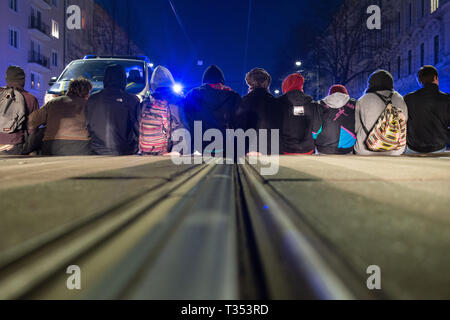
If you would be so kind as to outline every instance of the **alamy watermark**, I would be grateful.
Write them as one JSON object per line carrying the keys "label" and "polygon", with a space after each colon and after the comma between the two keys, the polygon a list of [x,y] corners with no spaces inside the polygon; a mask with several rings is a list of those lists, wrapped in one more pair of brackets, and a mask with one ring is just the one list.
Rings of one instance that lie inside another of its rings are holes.
{"label": "alamy watermark", "polygon": [[67,17],[66,23],[67,29],[72,30],[81,30],[82,26],[82,16],[80,7],[77,5],[72,5],[68,6],[66,11]]}
{"label": "alamy watermark", "polygon": [[72,265],[67,268],[66,273],[71,275],[68,278],[66,282],[66,286],[68,290],[81,290],[81,270],[79,266],[76,265]]}
{"label": "alamy watermark", "polygon": [[376,265],[372,265],[368,267],[366,272],[370,275],[366,283],[368,289],[371,290],[381,290],[381,268]]}
{"label": "alamy watermark", "polygon": [[367,12],[370,16],[367,21],[367,28],[370,30],[380,30],[381,28],[381,8],[377,5],[372,5],[367,8]]}
{"label": "alamy watermark", "polygon": [[[176,154],[191,155],[197,155],[186,157],[172,156],[173,163],[177,165],[188,164],[201,164],[208,161],[212,158],[216,158],[216,164],[244,164],[247,160],[250,164],[255,165],[260,164],[260,171],[261,175],[266,176],[276,175],[279,170],[279,155],[280,151],[279,140],[279,130],[270,130],[270,138],[269,131],[264,129],[257,131],[253,129],[245,131],[241,129],[235,130],[230,129],[226,131],[225,136],[219,129],[210,129],[203,132],[202,126],[202,122],[198,121],[194,123],[194,137],[192,140],[191,133],[185,129],[177,129],[172,135],[173,142],[177,143],[171,151]],[[274,156],[265,156],[269,153]],[[269,151],[269,139],[270,141],[270,152]]]}

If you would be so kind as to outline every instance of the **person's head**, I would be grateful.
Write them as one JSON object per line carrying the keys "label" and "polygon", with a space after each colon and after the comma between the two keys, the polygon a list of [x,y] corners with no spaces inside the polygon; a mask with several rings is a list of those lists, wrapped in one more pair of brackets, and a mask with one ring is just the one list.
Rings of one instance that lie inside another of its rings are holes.
{"label": "person's head", "polygon": [[262,88],[268,90],[271,83],[272,79],[269,73],[265,70],[261,68],[255,68],[246,74],[246,78],[245,79],[250,91],[251,91],[258,88]]}
{"label": "person's head", "polygon": [[67,92],[67,96],[73,97],[77,97],[85,99],[89,98],[90,93],[93,87],[92,83],[88,80],[84,78],[78,78],[80,79],[72,80],[69,84],[68,90]]}
{"label": "person's head", "polygon": [[127,77],[126,72],[123,66],[115,64],[108,66],[105,71],[104,78],[104,88],[111,88],[123,90],[126,88],[127,81]]}
{"label": "person's head", "polygon": [[211,65],[211,66],[207,68],[203,76],[203,84],[221,84],[225,85],[225,79],[224,75],[222,71],[219,67],[215,65]]}
{"label": "person's head", "polygon": [[299,73],[289,75],[282,83],[282,88],[283,94],[287,93],[288,92],[296,90],[304,92],[303,91],[304,81],[305,81],[304,77]]}
{"label": "person's head", "polygon": [[348,92],[345,86],[341,85],[334,85],[330,87],[328,95],[331,95],[335,93],[341,93],[347,95],[348,95]]}
{"label": "person's head", "polygon": [[388,71],[384,70],[377,70],[369,76],[368,85],[368,87],[366,91],[368,93],[372,93],[380,91],[393,91],[394,89],[394,81],[392,76]]}
{"label": "person's head", "polygon": [[24,88],[25,84],[25,80],[26,78],[24,70],[18,66],[9,66],[6,72],[6,76],[5,79],[8,85],[16,85],[22,88]]}
{"label": "person's head", "polygon": [[438,71],[435,67],[430,65],[426,65],[421,68],[418,72],[417,80],[418,78],[418,80],[423,86],[427,84],[434,84],[439,85],[439,76]]}
{"label": "person's head", "polygon": [[158,89],[165,88],[171,88],[175,85],[175,81],[170,71],[166,68],[162,66],[157,66],[159,67],[156,67],[152,75],[151,80],[151,88],[154,92]]}

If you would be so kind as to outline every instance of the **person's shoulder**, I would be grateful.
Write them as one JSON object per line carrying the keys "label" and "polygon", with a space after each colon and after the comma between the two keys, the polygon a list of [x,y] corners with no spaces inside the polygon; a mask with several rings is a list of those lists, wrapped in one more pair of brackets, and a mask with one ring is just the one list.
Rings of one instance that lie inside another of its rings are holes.
{"label": "person's shoulder", "polygon": [[24,97],[37,102],[38,100],[34,95],[25,90],[21,91],[21,93]]}
{"label": "person's shoulder", "polygon": [[134,94],[129,93],[125,92],[124,93],[124,98],[125,98],[131,103],[140,103],[140,101],[138,97]]}

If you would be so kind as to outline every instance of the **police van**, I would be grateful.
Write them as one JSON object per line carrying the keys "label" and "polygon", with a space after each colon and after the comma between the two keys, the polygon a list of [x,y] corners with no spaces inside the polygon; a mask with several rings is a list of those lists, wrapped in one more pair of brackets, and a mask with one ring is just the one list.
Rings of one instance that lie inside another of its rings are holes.
{"label": "police van", "polygon": [[82,59],[73,61],[67,66],[59,77],[53,77],[49,83],[50,88],[47,91],[45,97],[45,103],[55,98],[66,94],[70,81],[82,77],[91,81],[93,86],[92,94],[103,89],[103,84],[104,74],[107,67],[115,64],[123,66],[126,72],[127,78],[126,92],[137,95],[141,102],[150,95],[150,80],[154,67],[147,57],[143,56],[105,56],[87,55]]}

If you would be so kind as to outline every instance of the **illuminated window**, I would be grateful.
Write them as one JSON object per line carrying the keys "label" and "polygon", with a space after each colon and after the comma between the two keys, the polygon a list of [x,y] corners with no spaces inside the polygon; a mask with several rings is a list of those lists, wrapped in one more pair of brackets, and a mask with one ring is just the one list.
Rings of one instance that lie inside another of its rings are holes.
{"label": "illuminated window", "polygon": [[52,21],[52,36],[55,38],[59,39],[59,26],[58,22],[57,22],[53,20]]}
{"label": "illuminated window", "polygon": [[435,12],[439,7],[439,0],[431,0],[431,13]]}
{"label": "illuminated window", "polygon": [[32,72],[30,74],[30,81],[31,81],[30,85],[31,89],[39,91],[41,86],[41,78],[39,74]]}

